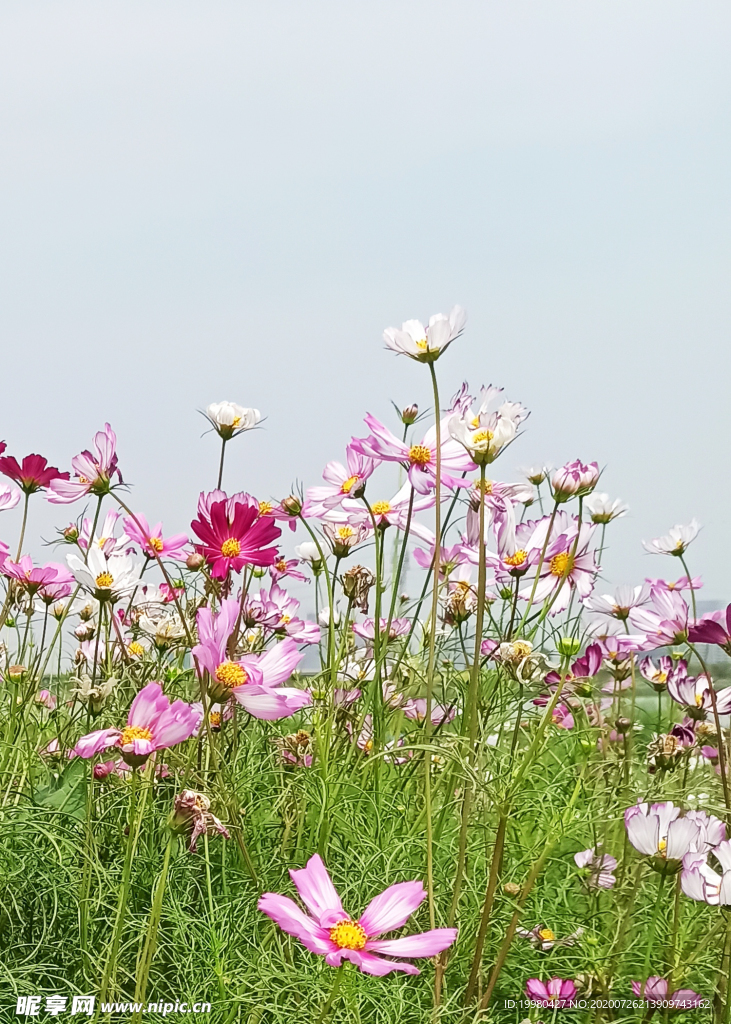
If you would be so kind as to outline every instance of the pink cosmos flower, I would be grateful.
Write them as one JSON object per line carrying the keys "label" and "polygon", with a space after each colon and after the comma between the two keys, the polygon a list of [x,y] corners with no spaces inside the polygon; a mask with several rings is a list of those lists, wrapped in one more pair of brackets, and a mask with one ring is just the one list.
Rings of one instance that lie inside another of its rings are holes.
{"label": "pink cosmos flower", "polygon": [[244,565],[270,566],[277,560],[276,547],[270,547],[281,535],[281,531],[269,517],[259,517],[258,508],[252,504],[236,501],[232,504],[228,498],[211,502],[207,513],[201,513],[201,506],[199,501],[199,517],[190,524],[201,543],[195,549],[205,556],[211,567],[211,575],[216,578],[225,578],[230,569],[239,573]]}
{"label": "pink cosmos flower", "polygon": [[158,683],[152,681],[144,687],[133,700],[125,727],[97,730],[81,738],[74,749],[76,755],[87,759],[107,748],[116,747],[120,749],[124,760],[133,767],[140,767],[155,750],[175,746],[192,736],[197,724],[197,717],[190,705],[181,700],[170,701]]}
{"label": "pink cosmos flower", "polygon": [[[372,434],[365,438],[353,438],[350,445],[355,451],[365,456],[385,461],[401,463],[407,471],[410,483],[419,494],[428,494],[434,489],[436,481],[436,425],[430,428],[420,443],[409,445],[397,437],[374,417],[368,414],[364,419]],[[462,445],[450,438],[448,432],[448,421],[446,417],[441,423],[441,458],[442,482],[449,490],[464,484],[463,480],[451,476],[453,472],[461,473],[475,469],[475,465]]]}
{"label": "pink cosmos flower", "polygon": [[348,522],[354,525],[362,523],[371,526],[374,519],[377,527],[384,529],[390,526],[405,530],[408,522],[410,532],[425,539],[425,529],[413,518],[409,519],[408,511],[411,504],[412,514],[434,507],[435,501],[434,493],[410,498],[414,490],[409,481],[389,500],[373,500],[370,505],[370,512],[363,502],[348,498],[342,502],[342,508],[348,517]]}
{"label": "pink cosmos flower", "polygon": [[689,616],[688,606],[683,598],[678,592],[651,587],[651,607],[635,607],[630,610],[629,621],[634,628],[641,630],[656,647],[684,643],[688,636]]}
{"label": "pink cosmos flower", "polygon": [[48,500],[53,503],[64,504],[73,502],[89,494],[100,495],[106,494],[111,490],[114,477],[121,483],[122,479],[118,466],[116,451],[116,436],[108,422],[103,429],[95,435],[93,442],[94,452],[86,450],[71,460],[75,476],[74,480],[58,477],[50,481],[48,488]]}
{"label": "pink cosmos flower", "polygon": [[269,567],[270,574],[273,582],[276,583],[282,578],[287,576],[302,582],[309,582],[309,577],[298,569],[299,564],[299,559],[288,559],[281,557]]}
{"label": "pink cosmos flower", "polygon": [[[448,577],[456,567],[466,561],[467,556],[461,543],[449,546],[440,546],[440,555],[439,574],[442,579]],[[427,550],[416,548],[413,552],[414,559],[420,567],[428,570],[432,568],[435,548],[435,540],[433,532],[429,530],[429,534],[425,539],[428,545]]]}
{"label": "pink cosmos flower", "polygon": [[574,981],[554,977],[546,984],[535,978],[527,979],[525,992],[528,998],[544,1006],[561,1008],[571,1004],[575,997],[577,990]]}
{"label": "pink cosmos flower", "polygon": [[53,480],[69,480],[69,472],[60,472],[57,468],[50,466],[45,458],[37,454],[30,454],[23,458],[22,463],[18,463],[17,459],[11,456],[0,457],[0,473],[15,481],[24,493],[29,494],[47,488]]}
{"label": "pink cosmos flower", "polygon": [[101,525],[92,538],[93,519],[85,517],[82,521],[81,528],[78,532],[74,526],[69,528],[79,535],[74,540],[83,551],[88,551],[90,546],[97,547],[108,557],[115,553],[123,553],[128,540],[124,537],[115,537],[116,526],[122,514],[111,509],[106,515]]}
{"label": "pink cosmos flower", "polygon": [[348,498],[353,490],[360,494],[366,480],[372,475],[378,460],[362,455],[350,446],[346,450],[347,467],[336,461],[329,462],[322,473],[327,485],[312,487],[307,490],[303,514],[307,518],[314,516],[320,518],[323,511],[338,507],[344,499]]}
{"label": "pink cosmos flower", "polygon": [[659,578],[646,578],[645,582],[651,587],[656,587],[661,590],[677,590],[681,591],[689,589],[694,590],[698,590],[702,589],[703,585],[702,577],[698,576],[693,577],[689,580],[686,575],[674,581],[669,581]]}
{"label": "pink cosmos flower", "polygon": [[173,812],[171,816],[171,826],[175,832],[190,832],[189,851],[194,854],[197,850],[197,838],[211,831],[219,832],[225,839],[231,838],[229,832],[218,818],[210,812],[211,801],[205,794],[185,789],[175,799]]}
{"label": "pink cosmos flower", "polygon": [[683,660],[676,663],[668,656],[660,656],[657,666],[649,656],[639,660],[638,667],[642,676],[651,683],[656,690],[664,690],[672,671],[681,671],[680,665],[687,675],[687,663]]}
{"label": "pink cosmos flower", "polygon": [[[731,906],[731,843],[725,839],[709,851],[691,851],[683,857],[683,871],[681,877],[681,887],[684,894],[692,899],[714,905]],[[709,854],[714,858],[720,869],[720,873],[713,869],[708,861]]]}
{"label": "pink cosmos flower", "polygon": [[629,617],[630,612],[633,608],[645,606],[650,600],[650,587],[645,584],[633,587],[629,586],[621,586],[616,589],[614,595],[604,595],[592,597],[586,604],[592,611],[601,616],[618,620],[624,623]]}
{"label": "pink cosmos flower", "polygon": [[587,495],[593,491],[599,481],[600,471],[597,463],[583,464],[579,459],[565,465],[554,472],[551,478],[551,484],[554,500],[561,503],[573,498]]}
{"label": "pink cosmos flower", "polygon": [[36,702],[42,704],[49,710],[54,710],[57,705],[57,697],[49,692],[51,691],[42,688],[35,697]]}
{"label": "pink cosmos flower", "polygon": [[[684,707],[689,715],[694,718],[705,717],[705,713],[713,707],[712,681],[707,675],[701,674],[696,677],[687,676],[686,672],[682,671],[679,663],[671,670],[667,683],[667,692],[674,701]],[[719,715],[725,715],[731,713],[731,687],[727,687],[715,693],[717,708]]]}
{"label": "pink cosmos flower", "polygon": [[[173,603],[177,597],[178,600],[184,596],[185,592],[185,586],[179,581],[173,581],[173,586],[171,587],[168,583],[164,582],[160,583],[159,590],[163,597],[165,603]],[[176,585],[176,583],[181,583],[181,585]]]}
{"label": "pink cosmos flower", "polygon": [[30,594],[34,594],[42,587],[59,584],[63,585],[73,583],[75,577],[63,566],[56,563],[49,563],[40,567],[34,567],[30,556],[26,555],[21,557],[19,562],[14,562],[7,557],[0,568],[3,575],[13,579],[26,591]]}
{"label": "pink cosmos flower", "polygon": [[[590,547],[596,526],[581,523],[577,544],[576,535],[577,520],[572,517],[565,524],[565,529],[548,544],[538,583],[533,593],[533,579],[528,577],[520,592],[520,597],[525,600],[532,598],[537,604],[553,597],[560,588],[560,592],[551,607],[551,614],[555,615],[568,608],[573,591],[582,602],[591,595],[597,574],[601,570]],[[545,530],[536,530],[530,542],[531,547],[536,547],[545,540]]]}
{"label": "pink cosmos flower", "polygon": [[[372,641],[375,637],[375,618],[368,618],[362,623],[353,623],[352,632],[364,639]],[[389,640],[393,640],[400,636],[408,634],[411,624],[410,620],[405,618],[396,618],[392,620],[388,636]],[[384,637],[388,622],[386,618],[381,618],[379,627],[381,637]]]}
{"label": "pink cosmos flower", "polygon": [[455,928],[442,928],[395,939],[380,940],[379,935],[402,928],[427,896],[421,881],[402,882],[391,886],[374,898],[357,921],[351,919],[343,909],[340,898],[319,855],[314,855],[303,869],[290,871],[291,878],[309,914],[304,913],[292,899],[276,893],[265,893],[260,898],[258,908],[276,922],[282,930],[295,937],[311,952],[324,956],[328,966],[339,967],[344,959],[353,963],[364,973],[381,976],[396,970],[409,974],[420,974],[419,970],[410,963],[383,957],[433,957],[451,945],[458,935]]}
{"label": "pink cosmos flower", "polygon": [[294,640],[287,638],[263,655],[247,655],[235,661],[228,653],[228,643],[239,614],[239,604],[235,599],[222,600],[219,613],[214,617],[210,608],[204,607],[197,612],[197,623],[199,642],[191,652],[199,667],[210,674],[209,693],[214,699],[226,700],[232,696],[254,717],[266,720],[275,720],[290,716],[311,703],[311,695],[306,691],[279,685],[291,677],[293,670],[303,657]]}
{"label": "pink cosmos flower", "polygon": [[189,555],[187,535],[183,534],[174,535],[163,539],[162,530],[162,523],[157,523],[154,527],[150,528],[146,519],[142,514],[136,514],[135,519],[128,517],[124,519],[125,534],[128,539],[139,546],[142,552],[149,558],[164,557],[174,560],[183,560]]}
{"label": "pink cosmos flower", "polygon": [[698,620],[695,625],[691,626],[689,632],[689,639],[691,643],[698,643],[713,644],[721,647],[729,653],[731,649],[731,603],[726,608],[725,613],[715,612],[705,616]]}
{"label": "pink cosmos flower", "polygon": [[[602,650],[599,644],[593,643],[587,647],[584,655],[573,662],[570,669],[563,677],[563,685],[562,692],[567,694],[578,691],[585,695],[589,695],[588,680],[594,678],[598,673],[602,663]],[[558,671],[553,670],[546,674],[544,681],[549,691],[548,695],[543,694],[533,700],[534,704],[538,706],[546,706],[549,702],[551,694],[555,692],[561,682],[562,676]]]}
{"label": "pink cosmos flower", "polygon": [[[434,702],[433,701],[431,709],[431,724],[435,726],[441,726],[450,722],[455,718],[457,709],[454,705],[448,706]],[[403,708],[403,712],[405,717],[422,723],[426,719],[427,705],[426,698],[415,698],[408,701]]]}
{"label": "pink cosmos flower", "polygon": [[705,1004],[707,1000],[691,989],[678,989],[668,998],[668,981],[658,976],[649,976],[644,984],[638,981],[632,981],[632,989],[634,996],[644,998],[649,1004],[670,1002],[671,1008],[679,1009],[696,1008]]}
{"label": "pink cosmos flower", "polygon": [[0,486],[0,511],[12,509],[17,506],[20,500],[20,491],[16,488],[10,485]]}
{"label": "pink cosmos flower", "polygon": [[596,848],[590,848],[574,855],[574,861],[579,869],[588,869],[586,883],[589,888],[596,889],[603,888],[608,889],[613,887],[616,883],[616,878],[614,874],[618,862],[612,855],[602,854]]}
{"label": "pink cosmos flower", "polygon": [[571,712],[566,704],[560,703],[553,709],[552,716],[553,724],[560,728],[568,730],[572,729],[575,725],[575,721]]}

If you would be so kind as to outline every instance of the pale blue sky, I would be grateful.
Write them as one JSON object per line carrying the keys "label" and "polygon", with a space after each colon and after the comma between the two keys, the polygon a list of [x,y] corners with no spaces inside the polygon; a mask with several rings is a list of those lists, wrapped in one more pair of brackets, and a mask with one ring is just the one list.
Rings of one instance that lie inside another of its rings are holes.
{"label": "pale blue sky", "polygon": [[[639,541],[695,514],[705,526],[690,560],[707,578],[706,598],[731,597],[726,440],[729,429],[731,7],[701,0],[367,2],[40,2],[0,3],[0,333],[3,355],[2,434],[15,454],[38,449],[65,467],[107,418],[119,433],[122,465],[139,509],[174,531],[187,526],[199,487],[214,484],[217,450],[195,410],[223,397],[261,408],[266,428],[233,444],[228,482],[264,496],[285,493],[294,478],[315,484],[326,460],[339,457],[366,410],[388,417],[391,403],[428,399],[426,370],[382,350],[383,327],[462,303],[470,313],[467,331],[439,364],[445,397],[462,381],[499,384],[533,410],[525,435],[495,468],[509,480],[520,463],[580,457],[607,465],[603,488],[631,503],[633,513],[614,529],[606,571],[615,582],[633,582],[671,567],[643,552]],[[31,524],[49,534],[64,510],[40,510]],[[0,518],[1,536],[15,536],[15,512]]]}

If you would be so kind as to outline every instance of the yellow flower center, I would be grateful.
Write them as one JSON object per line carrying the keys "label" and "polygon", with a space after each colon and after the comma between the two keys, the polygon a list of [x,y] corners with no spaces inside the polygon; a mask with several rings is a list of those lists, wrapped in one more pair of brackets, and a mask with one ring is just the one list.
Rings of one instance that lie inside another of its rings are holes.
{"label": "yellow flower center", "polygon": [[245,670],[241,665],[230,661],[226,661],[217,667],[215,673],[216,680],[221,683],[227,688],[231,689],[244,684],[248,681],[248,675]]}
{"label": "yellow flower center", "polygon": [[235,428],[236,428],[240,425],[241,421],[241,417],[236,415],[233,419],[231,426]]}
{"label": "yellow flower center", "polygon": [[510,556],[504,557],[504,562],[512,567],[516,567],[524,564],[527,559],[527,551],[520,549]]}
{"label": "yellow flower center", "polygon": [[271,513],[273,507],[272,503],[265,501],[260,501],[259,504],[259,515],[262,516]]}
{"label": "yellow flower center", "polygon": [[472,440],[473,444],[477,444],[491,441],[493,438],[493,432],[486,430],[481,430],[474,433]]}
{"label": "yellow flower center", "polygon": [[350,477],[343,482],[341,486],[341,493],[349,494],[354,485],[359,481],[359,477],[356,475]]}
{"label": "yellow flower center", "polygon": [[221,712],[211,711],[209,715],[209,719],[211,727],[220,727],[221,721]]}
{"label": "yellow flower center", "polygon": [[391,511],[391,506],[389,502],[385,501],[378,501],[373,504],[372,509],[374,515],[383,515]]}
{"label": "yellow flower center", "polygon": [[493,481],[486,479],[483,481],[478,480],[474,481],[474,487],[478,492],[481,491],[483,495],[488,495],[493,493]]}
{"label": "yellow flower center", "polygon": [[283,572],[287,572],[287,565],[285,559],[280,559],[276,564],[275,562],[275,567],[278,571]]}
{"label": "yellow flower center", "polygon": [[474,429],[478,428],[480,424],[480,420],[479,416],[474,416],[470,422],[471,427]]}
{"label": "yellow flower center", "polygon": [[127,726],[122,731],[119,744],[123,747],[131,744],[137,739],[152,740],[152,734],[150,730],[144,727],[136,726]]}
{"label": "yellow flower center", "polygon": [[339,539],[343,540],[347,540],[354,536],[355,532],[352,527],[348,526],[342,526],[337,529],[336,533]]}
{"label": "yellow flower center", "polygon": [[286,614],[282,614],[281,621],[280,625],[287,625],[291,620],[291,616]]}
{"label": "yellow flower center", "polygon": [[128,653],[133,656],[140,656],[144,655],[144,647],[140,643],[136,641],[132,641],[128,646]]}
{"label": "yellow flower center", "polygon": [[107,571],[104,571],[97,576],[95,581],[98,588],[103,589],[110,589],[114,581],[112,574]]}
{"label": "yellow flower center", "polygon": [[223,542],[221,549],[221,554],[227,558],[234,558],[239,555],[241,548],[239,541],[234,538],[230,538]]}
{"label": "yellow flower center", "polygon": [[569,552],[561,552],[553,557],[550,562],[550,573],[558,577],[567,577],[574,567],[574,558]]}
{"label": "yellow flower center", "polygon": [[665,671],[661,671],[657,673],[656,680],[659,683],[666,683],[668,675]]}
{"label": "yellow flower center", "polygon": [[538,930],[538,937],[544,941],[553,941],[556,937],[553,931],[549,928],[544,928]]}
{"label": "yellow flower center", "polygon": [[695,703],[696,707],[700,708],[702,706],[703,702],[703,695],[701,694],[696,693],[695,698]]}
{"label": "yellow flower center", "polygon": [[514,655],[522,659],[529,656],[532,652],[532,646],[529,642],[517,640],[513,644]]}
{"label": "yellow flower center", "polygon": [[424,445],[417,444],[412,446],[409,451],[409,459],[412,464],[423,466],[427,464],[431,461],[431,453],[429,448]]}
{"label": "yellow flower center", "polygon": [[163,542],[161,538],[157,537],[148,537],[148,543],[151,548],[158,553],[162,552],[163,548]]}
{"label": "yellow flower center", "polygon": [[416,341],[415,344],[417,348],[421,351],[428,351],[428,340],[425,338]]}
{"label": "yellow flower center", "polygon": [[337,946],[342,949],[361,950],[365,947],[367,940],[367,936],[363,927],[358,923],[347,919],[339,923],[330,929],[330,940]]}
{"label": "yellow flower center", "polygon": [[658,843],[658,852],[664,856],[666,852],[667,846],[667,839],[661,838]]}

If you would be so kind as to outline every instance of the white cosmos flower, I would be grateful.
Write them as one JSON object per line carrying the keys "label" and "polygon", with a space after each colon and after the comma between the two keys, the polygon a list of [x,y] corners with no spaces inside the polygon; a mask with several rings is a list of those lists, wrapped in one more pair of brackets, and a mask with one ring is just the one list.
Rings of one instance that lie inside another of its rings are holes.
{"label": "white cosmos flower", "polygon": [[594,492],[585,499],[585,507],[588,509],[593,523],[605,524],[617,518],[624,516],[629,509],[629,506],[621,502],[622,501],[618,498],[611,502],[608,494]]}
{"label": "white cosmos flower", "polygon": [[0,486],[0,511],[14,508],[20,501],[21,492],[18,488],[8,484],[4,484]]}
{"label": "white cosmos flower", "polygon": [[99,547],[92,546],[88,553],[86,564],[77,554],[68,554],[67,563],[79,584],[99,601],[109,600],[114,601],[130,595],[138,585],[143,563],[135,563],[129,555],[115,553],[107,557]]}
{"label": "white cosmos flower", "polygon": [[321,561],[320,551],[314,542],[308,541],[295,547],[295,553],[301,561],[310,563],[310,564]]}
{"label": "white cosmos flower", "polygon": [[259,410],[252,408],[246,408],[230,401],[223,401],[210,404],[207,408],[205,414],[214,428],[224,440],[228,440],[240,433],[255,428],[262,418]]}
{"label": "white cosmos flower", "polygon": [[465,310],[456,304],[447,317],[443,314],[433,314],[426,328],[419,320],[408,320],[402,324],[401,328],[390,327],[385,330],[383,337],[388,347],[400,354],[404,354],[420,362],[433,362],[461,333],[465,325],[467,317]]}
{"label": "white cosmos flower", "polygon": [[651,553],[666,554],[676,556],[682,556],[689,545],[696,537],[700,529],[700,525],[694,517],[688,525],[676,525],[671,528],[666,535],[647,542],[643,541],[644,548]]}
{"label": "white cosmos flower", "polygon": [[185,631],[183,624],[177,612],[169,610],[161,616],[151,616],[144,614],[140,617],[139,624],[140,630],[146,635],[151,637],[156,647],[165,649],[184,637]]}
{"label": "white cosmos flower", "polygon": [[463,445],[476,464],[491,463],[496,458],[504,446],[510,443],[516,437],[517,425],[512,418],[492,415],[485,418],[489,423],[482,423],[483,417],[473,416],[469,411],[465,417],[457,415],[450,418],[448,425],[450,436]]}

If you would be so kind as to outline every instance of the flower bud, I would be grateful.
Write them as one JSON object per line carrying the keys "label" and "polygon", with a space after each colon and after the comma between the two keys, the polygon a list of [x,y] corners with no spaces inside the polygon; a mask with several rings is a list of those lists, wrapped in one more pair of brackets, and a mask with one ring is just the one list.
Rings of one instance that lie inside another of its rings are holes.
{"label": "flower bud", "polygon": [[7,677],[13,682],[20,682],[23,678],[27,670],[25,666],[21,664],[10,665],[7,671]]}
{"label": "flower bud", "polygon": [[302,501],[296,496],[292,494],[282,500],[281,505],[282,509],[289,515],[293,517],[299,516],[302,510]]}
{"label": "flower bud", "polygon": [[189,555],[186,560],[186,564],[187,568],[193,571],[200,570],[205,563],[205,559],[203,555],[197,552],[194,552]]}
{"label": "flower bud", "polygon": [[513,882],[508,882],[503,886],[503,890],[505,894],[511,897],[518,897],[521,892],[521,887],[517,884]]}
{"label": "flower bud", "polygon": [[417,420],[419,408],[417,404],[413,404],[401,410],[401,420],[404,425],[411,425]]}
{"label": "flower bud", "polygon": [[572,657],[578,653],[581,647],[581,643],[578,638],[568,637],[561,637],[557,644],[557,650],[559,654],[565,657]]}
{"label": "flower bud", "polygon": [[65,542],[70,544],[74,544],[78,541],[79,535],[79,530],[75,524],[71,524],[62,531],[62,535]]}

